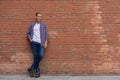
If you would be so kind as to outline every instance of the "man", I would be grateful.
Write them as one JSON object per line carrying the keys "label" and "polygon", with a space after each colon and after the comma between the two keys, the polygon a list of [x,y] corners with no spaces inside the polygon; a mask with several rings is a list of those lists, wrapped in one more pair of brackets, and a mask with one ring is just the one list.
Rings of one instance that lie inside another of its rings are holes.
{"label": "man", "polygon": [[48,29],[47,25],[43,22],[41,20],[42,18],[40,17],[42,17],[40,13],[38,11],[36,14],[35,12],[36,20],[36,21],[31,24],[29,28],[29,30],[27,34],[27,36],[31,44],[32,49],[34,58],[34,61],[32,65],[28,70],[30,72],[30,76],[33,77],[40,77],[40,71],[39,64],[41,61],[44,55],[44,49],[47,48],[48,42]]}

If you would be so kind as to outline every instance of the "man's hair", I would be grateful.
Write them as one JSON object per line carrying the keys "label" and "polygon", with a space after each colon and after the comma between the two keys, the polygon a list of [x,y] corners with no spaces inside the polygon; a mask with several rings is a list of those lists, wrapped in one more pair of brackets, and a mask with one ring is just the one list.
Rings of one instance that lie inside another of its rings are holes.
{"label": "man's hair", "polygon": [[35,15],[36,17],[39,13],[40,15],[40,12],[36,12]]}

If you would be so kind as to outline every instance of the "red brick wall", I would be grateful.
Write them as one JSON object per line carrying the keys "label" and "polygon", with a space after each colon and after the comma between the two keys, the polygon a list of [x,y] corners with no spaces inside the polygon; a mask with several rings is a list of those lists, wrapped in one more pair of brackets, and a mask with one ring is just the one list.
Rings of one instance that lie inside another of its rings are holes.
{"label": "red brick wall", "polygon": [[47,49],[46,50],[45,56],[43,60],[40,65],[41,69],[41,73],[46,74],[77,74],[81,75],[88,74],[120,74],[120,1],[118,0],[33,0],[0,0],[0,73],[3,74],[27,73],[27,69],[32,63],[33,58],[31,48],[29,43],[26,37],[26,32],[28,31],[28,27],[29,25],[34,19],[35,18],[34,13],[38,11],[43,15],[43,21],[44,21],[48,24],[49,28],[50,39],[49,40],[49,45]]}

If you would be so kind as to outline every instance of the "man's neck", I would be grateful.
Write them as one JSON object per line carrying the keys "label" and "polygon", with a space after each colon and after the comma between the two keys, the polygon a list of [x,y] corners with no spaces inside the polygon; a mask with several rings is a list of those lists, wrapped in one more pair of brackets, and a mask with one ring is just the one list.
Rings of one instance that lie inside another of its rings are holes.
{"label": "man's neck", "polygon": [[41,23],[41,21],[36,21],[37,24]]}

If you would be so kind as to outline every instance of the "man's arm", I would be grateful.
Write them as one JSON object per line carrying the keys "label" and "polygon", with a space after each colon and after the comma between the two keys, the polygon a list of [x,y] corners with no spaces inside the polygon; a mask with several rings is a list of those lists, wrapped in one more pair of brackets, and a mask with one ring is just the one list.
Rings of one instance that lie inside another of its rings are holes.
{"label": "man's arm", "polygon": [[30,42],[32,42],[31,35],[30,37],[31,30],[31,26],[30,24],[29,29],[27,33],[27,38],[28,38]]}
{"label": "man's arm", "polygon": [[45,31],[46,29],[45,34],[45,38],[46,38],[44,46],[46,49],[48,45],[48,34],[49,36],[48,31],[48,26],[46,24],[46,28]]}

